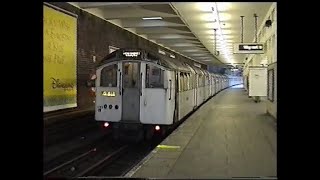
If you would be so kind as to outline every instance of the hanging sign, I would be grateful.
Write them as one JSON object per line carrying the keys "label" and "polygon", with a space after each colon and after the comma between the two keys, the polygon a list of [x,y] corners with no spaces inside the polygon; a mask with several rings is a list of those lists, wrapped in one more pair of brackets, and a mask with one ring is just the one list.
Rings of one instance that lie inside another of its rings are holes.
{"label": "hanging sign", "polygon": [[264,47],[262,43],[235,43],[234,46],[234,54],[263,54],[264,52]]}

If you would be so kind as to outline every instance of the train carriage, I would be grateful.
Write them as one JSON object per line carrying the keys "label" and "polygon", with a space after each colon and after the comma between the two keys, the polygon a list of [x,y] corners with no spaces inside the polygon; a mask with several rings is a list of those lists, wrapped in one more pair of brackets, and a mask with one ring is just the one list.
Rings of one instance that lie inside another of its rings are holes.
{"label": "train carriage", "polygon": [[95,81],[96,89],[96,100],[95,117],[96,121],[102,122],[105,126],[111,126],[114,138],[118,138],[123,132],[134,131],[148,139],[152,137],[154,131],[161,130],[163,133],[169,127],[193,111],[209,98],[218,92],[222,89],[222,76],[216,75],[180,60],[139,49],[120,49],[105,57],[98,65],[96,71],[97,77]]}

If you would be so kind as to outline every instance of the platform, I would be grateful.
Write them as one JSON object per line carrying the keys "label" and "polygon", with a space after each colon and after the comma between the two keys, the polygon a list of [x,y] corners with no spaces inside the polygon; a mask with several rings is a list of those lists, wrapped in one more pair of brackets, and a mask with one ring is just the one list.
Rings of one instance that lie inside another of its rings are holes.
{"label": "platform", "polygon": [[247,94],[244,89],[235,87],[224,90],[211,99],[201,107],[193,114],[178,128],[169,136],[139,164],[126,174],[127,177],[174,178],[221,178],[244,177],[277,177],[277,144],[276,139],[277,133],[276,122],[266,114],[266,107],[265,102],[255,103]]}

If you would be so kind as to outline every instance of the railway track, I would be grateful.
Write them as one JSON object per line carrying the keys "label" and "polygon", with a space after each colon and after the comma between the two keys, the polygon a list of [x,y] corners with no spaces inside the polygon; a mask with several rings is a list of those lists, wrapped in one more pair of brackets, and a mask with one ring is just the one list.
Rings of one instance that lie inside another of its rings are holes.
{"label": "railway track", "polygon": [[109,164],[125,153],[129,149],[129,145],[114,145],[116,144],[108,145],[104,144],[91,149],[65,162],[45,172],[44,172],[43,176],[46,178],[60,177],[67,178],[74,178],[88,175],[93,174],[97,171]]}
{"label": "railway track", "polygon": [[186,120],[190,114],[180,122],[175,125],[172,129],[168,130],[168,134],[164,137],[158,138],[151,142],[145,142],[132,145],[127,144],[121,145],[116,143],[112,141],[110,137],[99,142],[96,142],[96,147],[87,148],[87,150],[82,150],[82,152],[76,154],[71,152],[65,157],[63,162],[61,161],[50,169],[46,170],[43,175],[46,179],[53,177],[71,178],[92,177],[99,177],[122,176],[126,173],[148,154],[150,152],[165,138],[175,129]]}
{"label": "railway track", "polygon": [[153,150],[157,143],[155,143],[152,145],[148,143],[141,143],[143,144],[139,144],[131,146],[130,146],[126,153],[124,154],[115,161],[107,166],[106,166],[95,173],[88,177],[121,177],[125,175],[128,172],[146,156]]}
{"label": "railway track", "polygon": [[78,138],[72,141],[69,141],[63,144],[57,144],[56,146],[48,148],[49,149],[44,149],[44,160],[43,158],[44,166],[44,171],[48,171],[48,170],[52,169],[60,164],[67,161],[73,157],[79,156],[81,154],[94,148],[99,144],[104,143],[112,141],[110,135],[107,131],[107,133],[93,132],[83,139]]}
{"label": "railway track", "polygon": [[63,122],[56,123],[44,128],[44,145],[46,146],[50,146],[56,144],[65,140],[73,137],[79,134],[84,133],[90,131],[96,131],[99,129],[99,125],[95,122],[93,118],[94,116],[91,114],[89,114],[84,116],[72,118],[68,118]]}

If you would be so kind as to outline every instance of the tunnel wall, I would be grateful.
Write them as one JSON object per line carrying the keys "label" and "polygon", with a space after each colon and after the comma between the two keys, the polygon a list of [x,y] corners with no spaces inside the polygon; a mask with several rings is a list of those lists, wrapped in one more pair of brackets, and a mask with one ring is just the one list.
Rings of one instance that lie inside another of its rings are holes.
{"label": "tunnel wall", "polygon": [[[74,110],[80,110],[94,107],[94,96],[90,88],[86,86],[86,82],[94,72],[95,63],[97,63],[105,56],[109,53],[109,46],[113,46],[119,48],[140,48],[151,51],[158,52],[158,48],[164,49],[164,48],[154,43],[117,26],[91,14],[67,3],[63,2],[50,2],[50,4],[72,13],[78,15],[77,36],[77,101],[78,107]],[[174,55],[177,59],[185,61],[195,62],[168,49],[164,50]],[[207,69],[206,64],[201,64],[203,69]],[[95,56],[96,61],[93,63],[93,56]]]}

